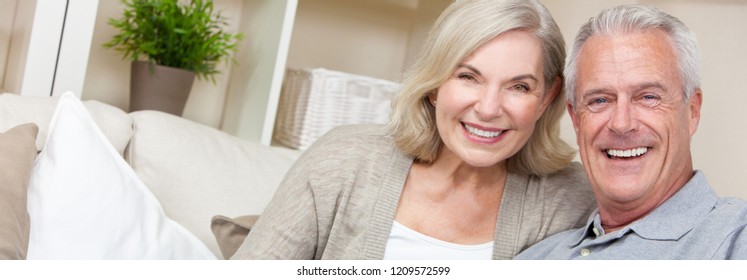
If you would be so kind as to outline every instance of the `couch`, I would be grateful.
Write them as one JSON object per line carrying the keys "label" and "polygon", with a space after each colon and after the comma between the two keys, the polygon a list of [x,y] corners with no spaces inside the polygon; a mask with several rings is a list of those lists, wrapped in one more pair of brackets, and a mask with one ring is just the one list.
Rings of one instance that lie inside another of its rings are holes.
{"label": "couch", "polygon": [[[284,175],[299,155],[300,151],[278,147],[270,147],[242,140],[218,130],[177,116],[155,111],[142,111],[127,113],[115,107],[93,100],[81,102],[117,155],[121,157],[157,200],[166,217],[187,230],[203,243],[218,259],[229,257],[243,236],[234,234],[234,229],[225,227],[236,227],[235,221],[245,221],[249,226],[266,206]],[[30,97],[6,93],[0,95],[0,134],[25,123],[34,123],[39,128],[34,142],[38,153],[45,148],[51,120],[60,101],[60,97]],[[226,248],[215,237],[221,231],[229,236],[232,248]],[[14,181],[31,184],[40,183],[32,177],[30,182],[25,177],[28,173],[22,173]],[[66,225],[73,227],[79,223],[73,220]],[[31,214],[32,236],[35,221]],[[74,139],[63,131],[59,134]],[[84,149],[81,154],[97,149]],[[9,163],[4,163],[3,169],[8,169]],[[63,198],[51,197],[55,202]],[[97,167],[84,167],[95,171]],[[244,216],[237,220],[231,218]]]}

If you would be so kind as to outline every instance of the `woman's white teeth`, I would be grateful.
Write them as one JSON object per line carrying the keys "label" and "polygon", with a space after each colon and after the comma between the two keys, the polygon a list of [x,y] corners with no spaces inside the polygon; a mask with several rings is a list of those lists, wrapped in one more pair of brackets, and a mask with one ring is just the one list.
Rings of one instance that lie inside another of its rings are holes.
{"label": "woman's white teeth", "polygon": [[648,148],[644,147],[640,147],[642,148],[637,148],[625,150],[620,150],[608,149],[606,154],[610,157],[621,157],[625,158],[641,156],[647,152]]}
{"label": "woman's white teeth", "polygon": [[469,133],[480,137],[488,138],[497,137],[501,135],[502,131],[485,131],[465,124],[464,126]]}

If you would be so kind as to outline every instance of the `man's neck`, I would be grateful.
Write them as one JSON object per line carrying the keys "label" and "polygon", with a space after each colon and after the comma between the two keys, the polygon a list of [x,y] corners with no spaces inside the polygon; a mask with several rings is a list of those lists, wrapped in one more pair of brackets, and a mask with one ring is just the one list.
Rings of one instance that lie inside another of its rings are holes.
{"label": "man's neck", "polygon": [[689,176],[683,176],[679,179],[673,182],[670,187],[660,195],[651,198],[647,200],[619,202],[611,201],[605,201],[598,198],[600,219],[605,233],[610,233],[618,230],[624,228],[634,222],[645,217],[665,202],[676,193],[691,179],[694,172]]}

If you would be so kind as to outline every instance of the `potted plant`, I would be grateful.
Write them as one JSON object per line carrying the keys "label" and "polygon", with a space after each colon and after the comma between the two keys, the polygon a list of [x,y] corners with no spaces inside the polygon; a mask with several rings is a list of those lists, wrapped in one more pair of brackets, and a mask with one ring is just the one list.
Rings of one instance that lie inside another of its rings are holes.
{"label": "potted plant", "polygon": [[214,77],[219,72],[216,68],[221,61],[232,61],[229,54],[235,50],[243,35],[226,33],[221,28],[227,24],[225,18],[218,13],[213,13],[213,2],[209,0],[192,0],[188,1],[170,0],[121,0],[126,5],[122,19],[109,19],[108,23],[120,32],[103,46],[122,52],[124,57],[132,61],[130,89],[130,111],[151,109],[159,110],[177,115],[181,115],[195,77],[207,79],[215,82]]}

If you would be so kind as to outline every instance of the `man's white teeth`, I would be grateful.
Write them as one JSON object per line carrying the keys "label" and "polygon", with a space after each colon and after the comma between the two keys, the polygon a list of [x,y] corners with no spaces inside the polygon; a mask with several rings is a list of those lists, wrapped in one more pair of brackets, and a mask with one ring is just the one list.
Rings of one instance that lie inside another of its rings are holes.
{"label": "man's white teeth", "polygon": [[481,130],[477,128],[472,127],[465,124],[464,126],[470,134],[472,134],[480,137],[489,138],[497,137],[501,135],[502,131],[487,131]]}
{"label": "man's white teeth", "polygon": [[621,157],[625,158],[641,156],[647,152],[648,148],[644,147],[640,147],[642,148],[637,148],[625,150],[618,150],[608,149],[607,151],[607,155],[611,157]]}

